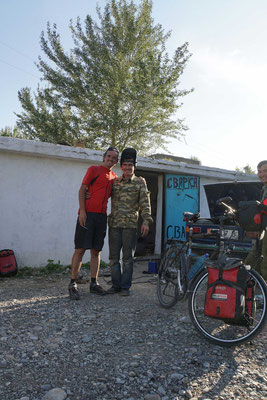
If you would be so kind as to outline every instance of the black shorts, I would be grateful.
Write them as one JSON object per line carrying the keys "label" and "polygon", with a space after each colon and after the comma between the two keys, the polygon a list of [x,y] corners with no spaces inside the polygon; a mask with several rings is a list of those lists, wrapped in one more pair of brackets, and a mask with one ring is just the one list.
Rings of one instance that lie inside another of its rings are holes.
{"label": "black shorts", "polygon": [[104,243],[104,239],[106,234],[107,218],[106,214],[95,213],[91,212],[87,212],[86,226],[82,227],[79,222],[79,217],[76,225],[75,237],[74,239],[75,249],[96,249],[100,251],[102,250]]}

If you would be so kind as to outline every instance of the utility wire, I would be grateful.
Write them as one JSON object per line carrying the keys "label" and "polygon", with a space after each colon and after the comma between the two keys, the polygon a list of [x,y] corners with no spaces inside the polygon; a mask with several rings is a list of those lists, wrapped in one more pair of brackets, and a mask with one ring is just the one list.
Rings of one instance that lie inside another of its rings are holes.
{"label": "utility wire", "polygon": [[5,43],[0,40],[0,44],[1,44],[14,51],[26,58],[30,60],[34,63],[36,62],[29,56],[20,51],[9,45]]}
{"label": "utility wire", "polygon": [[5,61],[0,59],[0,63],[1,62],[5,64],[21,71],[34,77],[37,79],[41,79],[40,78],[30,72],[27,71],[21,68],[11,64]]}

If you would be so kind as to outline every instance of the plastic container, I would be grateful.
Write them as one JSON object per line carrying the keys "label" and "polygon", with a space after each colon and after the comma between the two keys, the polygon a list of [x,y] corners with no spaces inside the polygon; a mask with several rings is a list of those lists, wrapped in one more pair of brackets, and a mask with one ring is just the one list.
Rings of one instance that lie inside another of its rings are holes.
{"label": "plastic container", "polygon": [[191,280],[203,267],[204,263],[207,258],[209,258],[209,254],[206,254],[202,256],[197,258],[197,259],[193,265],[190,269],[188,273],[188,279]]}
{"label": "plastic container", "polygon": [[148,273],[152,273],[157,274],[158,272],[158,262],[148,262]]}

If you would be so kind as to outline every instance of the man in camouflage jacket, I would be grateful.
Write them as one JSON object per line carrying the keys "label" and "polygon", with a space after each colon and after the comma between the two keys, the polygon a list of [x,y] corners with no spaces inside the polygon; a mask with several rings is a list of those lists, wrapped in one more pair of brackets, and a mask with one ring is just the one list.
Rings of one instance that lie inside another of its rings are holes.
{"label": "man in camouflage jacket", "polygon": [[[149,232],[149,226],[152,222],[150,200],[150,196],[145,182],[136,177],[134,173],[136,160],[136,151],[133,149],[126,149],[122,152],[121,159],[121,167],[123,174],[122,179],[114,182],[111,197],[111,213],[108,218],[109,230],[109,239],[110,263],[112,278],[112,286],[106,293],[111,294],[118,292],[122,295],[129,295],[129,291],[132,282],[133,266],[133,258],[136,246],[137,228],[138,217],[140,212],[143,222],[141,229],[141,234],[144,238]],[[122,250],[122,259],[123,263],[121,272],[120,257],[121,248]]]}
{"label": "man in camouflage jacket", "polygon": [[[259,163],[257,167],[258,171],[258,176],[261,181],[263,185],[261,196],[260,213],[261,225],[262,227],[259,233],[258,238],[259,239],[254,246],[251,252],[247,257],[245,261],[246,264],[250,265],[258,271],[263,277],[267,282],[267,231],[266,233],[267,225],[267,159]],[[260,257],[263,258],[259,264]]]}

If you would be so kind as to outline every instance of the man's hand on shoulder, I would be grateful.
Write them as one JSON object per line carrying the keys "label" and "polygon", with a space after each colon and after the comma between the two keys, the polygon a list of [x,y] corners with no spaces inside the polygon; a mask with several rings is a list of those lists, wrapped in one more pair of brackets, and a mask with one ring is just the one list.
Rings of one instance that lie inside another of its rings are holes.
{"label": "man's hand on shoulder", "polygon": [[146,182],[145,178],[144,178],[141,176],[138,177],[139,179],[142,183],[146,184]]}
{"label": "man's hand on shoulder", "polygon": [[85,199],[88,200],[91,198],[91,194],[88,190],[88,187],[85,192]]}

